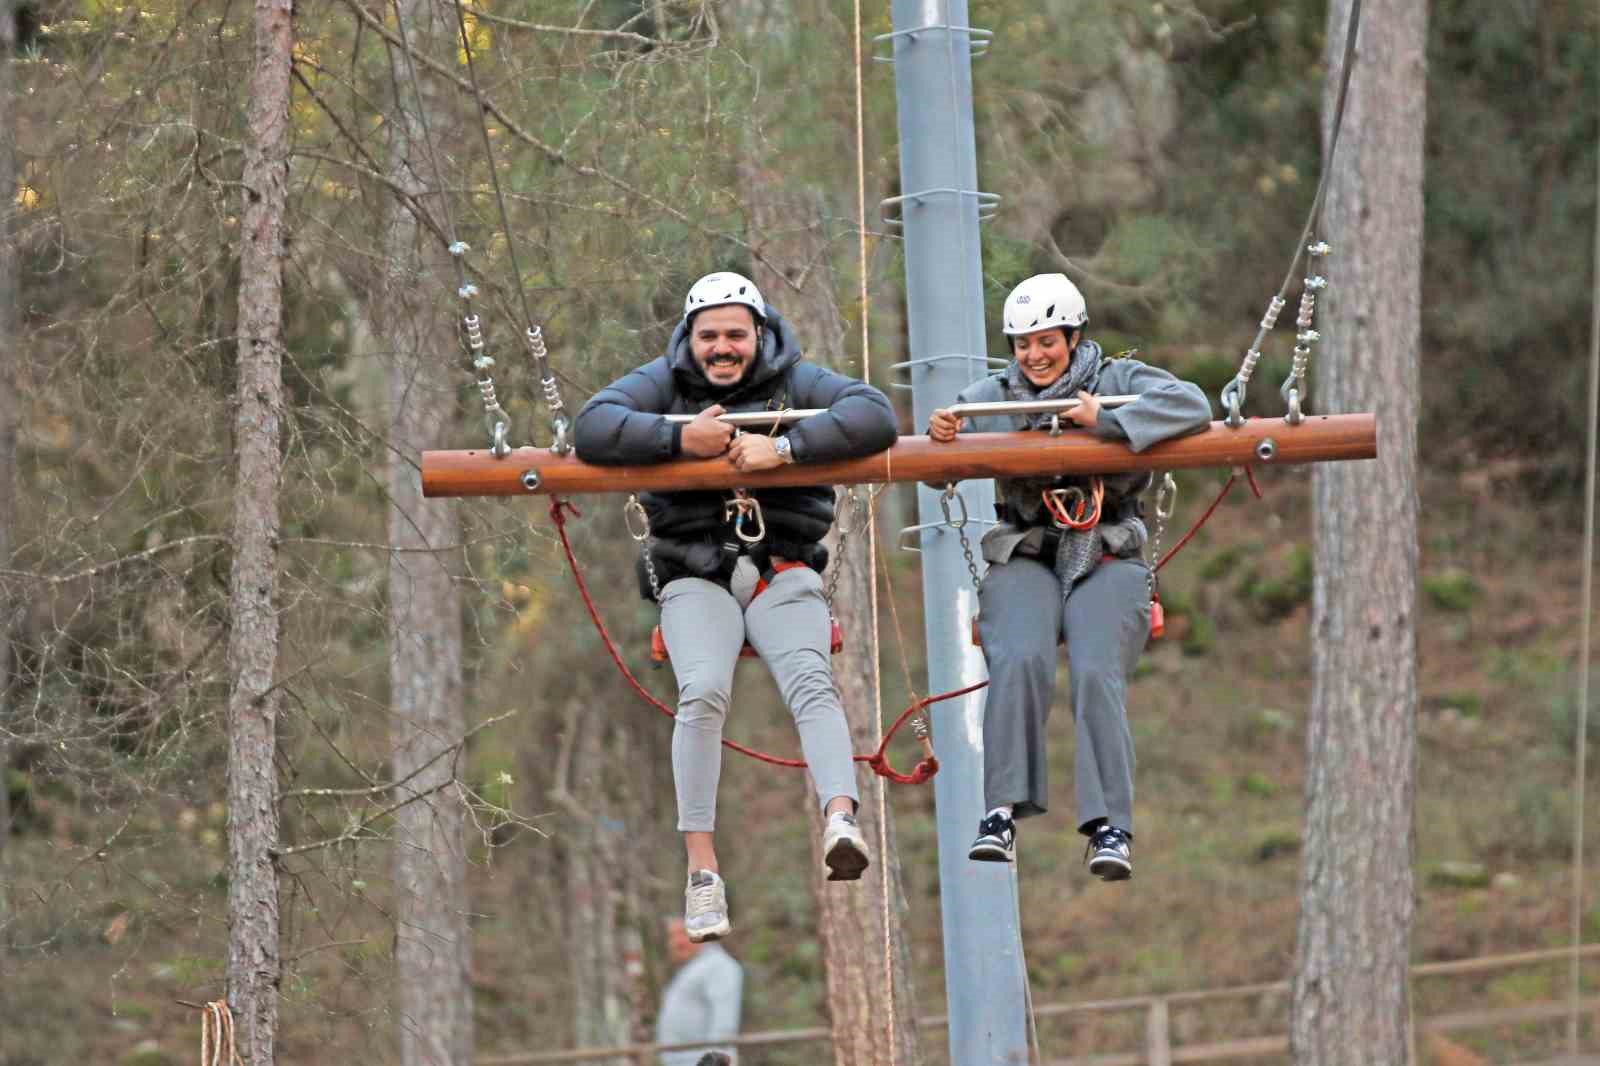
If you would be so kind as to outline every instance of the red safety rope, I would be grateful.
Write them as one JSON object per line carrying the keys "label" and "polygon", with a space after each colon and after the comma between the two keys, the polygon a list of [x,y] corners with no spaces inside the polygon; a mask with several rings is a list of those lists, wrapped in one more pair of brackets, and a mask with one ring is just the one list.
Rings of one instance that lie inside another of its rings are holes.
{"label": "red safety rope", "polygon": [[[643,700],[666,716],[675,718],[675,712],[646,689],[628,668],[598,612],[571,546],[565,526],[566,512],[581,518],[581,513],[568,501],[553,496],[549,511],[571,573],[590,618],[609,655],[626,681]],[[987,686],[988,682],[984,681],[959,689],[919,699],[902,711],[885,733],[877,751],[870,755],[853,754],[854,761],[864,763],[879,775],[899,784],[920,784],[930,779],[938,771],[938,762],[929,749],[927,754],[910,773],[900,773],[889,763],[886,750],[894,735],[913,714],[934,703],[962,696]],[[805,768],[805,760],[784,758],[758,751],[724,738],[721,742],[723,746],[768,764],[794,768]]]}
{"label": "red safety rope", "polygon": [[[1158,561],[1154,569],[1158,572],[1187,544],[1211,516],[1231,490],[1238,478],[1238,472],[1235,470],[1207,509],[1184,536]],[[1244,472],[1251,489],[1257,499],[1262,498],[1262,493],[1254,477],[1252,468],[1245,466]]]}

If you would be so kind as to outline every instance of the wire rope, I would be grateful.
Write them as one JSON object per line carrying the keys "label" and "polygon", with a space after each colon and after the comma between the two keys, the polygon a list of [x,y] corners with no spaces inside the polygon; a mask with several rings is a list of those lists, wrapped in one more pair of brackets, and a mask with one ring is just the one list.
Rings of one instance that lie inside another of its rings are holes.
{"label": "wire rope", "polygon": [[1597,185],[1591,331],[1588,378],[1587,436],[1581,601],[1579,690],[1576,714],[1573,851],[1570,926],[1572,953],[1569,964],[1569,998],[1568,1035],[1569,1053],[1575,1060],[1579,1052],[1582,977],[1580,954],[1585,880],[1584,870],[1586,766],[1591,657],[1591,613],[1593,598],[1593,566],[1595,550],[1595,523],[1597,447],[1600,443],[1600,168],[1597,168]]}

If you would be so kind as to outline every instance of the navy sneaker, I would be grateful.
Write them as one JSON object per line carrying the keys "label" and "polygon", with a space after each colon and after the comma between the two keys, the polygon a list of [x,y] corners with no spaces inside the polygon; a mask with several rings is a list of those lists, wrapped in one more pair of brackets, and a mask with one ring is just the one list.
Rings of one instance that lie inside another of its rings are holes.
{"label": "navy sneaker", "polygon": [[1133,870],[1131,860],[1131,836],[1125,831],[1110,825],[1104,825],[1096,829],[1089,840],[1085,852],[1090,873],[1106,881],[1118,881],[1131,879]]}
{"label": "navy sneaker", "polygon": [[984,818],[980,823],[978,836],[969,850],[969,860],[978,861],[1011,863],[1015,859],[1015,827],[1013,819],[1008,815],[998,812]]}

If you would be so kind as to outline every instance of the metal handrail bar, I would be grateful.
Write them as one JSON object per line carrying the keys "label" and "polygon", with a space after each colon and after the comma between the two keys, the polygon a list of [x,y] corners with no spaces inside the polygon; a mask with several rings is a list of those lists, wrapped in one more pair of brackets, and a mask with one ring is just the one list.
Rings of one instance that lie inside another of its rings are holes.
{"label": "metal handrail bar", "polygon": [[[973,417],[993,415],[1065,412],[1079,406],[1081,401],[1074,398],[1053,400],[977,402],[952,405],[945,410],[960,417]],[[717,416],[716,421],[737,427],[787,425],[826,413],[827,409],[789,409],[785,410],[725,413]],[[1111,395],[1099,397],[1101,407],[1119,407],[1138,400],[1138,395]],[[669,423],[688,424],[699,416],[687,414],[668,414],[663,416]]]}

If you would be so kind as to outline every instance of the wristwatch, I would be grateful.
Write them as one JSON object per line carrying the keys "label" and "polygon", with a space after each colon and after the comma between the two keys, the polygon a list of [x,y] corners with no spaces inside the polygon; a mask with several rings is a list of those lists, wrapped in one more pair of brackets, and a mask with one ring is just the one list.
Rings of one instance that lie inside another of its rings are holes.
{"label": "wristwatch", "polygon": [[785,464],[791,464],[795,462],[795,458],[793,454],[791,441],[785,436],[780,436],[773,439],[774,450],[781,462]]}

